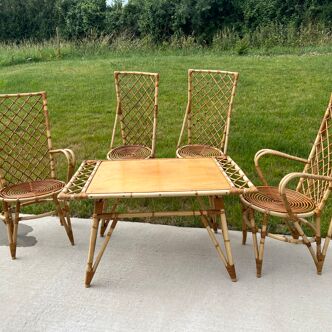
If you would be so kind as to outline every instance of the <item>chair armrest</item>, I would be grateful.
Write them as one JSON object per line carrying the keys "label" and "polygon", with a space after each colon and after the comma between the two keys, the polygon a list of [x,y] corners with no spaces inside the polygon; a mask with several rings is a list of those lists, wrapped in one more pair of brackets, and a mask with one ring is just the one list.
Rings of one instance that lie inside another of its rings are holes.
{"label": "chair armrest", "polygon": [[290,206],[286,196],[286,192],[287,186],[289,182],[296,178],[304,178],[316,180],[323,180],[332,182],[332,177],[320,175],[298,172],[292,172],[294,173],[290,173],[283,177],[284,178],[280,181],[278,189],[281,196],[283,200],[285,206],[288,213],[292,218],[296,218]]}
{"label": "chair armrest", "polygon": [[296,161],[304,163],[308,163],[308,160],[306,159],[291,155],[275,150],[269,149],[268,149],[263,149],[258,151],[255,155],[254,160],[255,167],[258,175],[263,184],[267,186],[268,184],[259,165],[259,159],[265,155],[272,155],[280,157],[287,159]]}
{"label": "chair armrest", "polygon": [[66,149],[58,149],[50,150],[51,155],[52,154],[56,154],[61,153],[66,157],[68,165],[67,170],[67,182],[70,180],[73,175],[76,163],[76,160],[74,152],[70,149]]}

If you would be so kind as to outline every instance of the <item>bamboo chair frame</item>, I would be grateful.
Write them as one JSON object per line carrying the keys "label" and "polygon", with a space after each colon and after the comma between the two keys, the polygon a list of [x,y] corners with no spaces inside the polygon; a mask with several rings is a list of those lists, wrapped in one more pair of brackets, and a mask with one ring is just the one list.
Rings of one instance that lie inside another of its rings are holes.
{"label": "bamboo chair frame", "polygon": [[[110,146],[110,150],[107,154],[107,159],[111,160],[120,159],[146,159],[155,157],[157,120],[158,110],[158,97],[159,77],[158,73],[120,71],[114,71],[116,94],[117,100],[116,113]],[[120,128],[122,145],[114,147],[118,123],[120,123]]]}
{"label": "bamboo chair frame", "polygon": [[[0,199],[3,211],[0,218],[6,225],[10,251],[12,259],[16,258],[17,235],[18,225],[21,220],[27,220],[39,218],[55,214],[59,216],[61,225],[63,226],[72,245],[75,245],[71,226],[69,206],[66,201],[61,205],[57,198],[58,193],[64,188],[65,182],[57,180],[56,173],[56,163],[55,156],[62,153],[67,161],[67,183],[73,174],[76,162],[74,153],[69,149],[53,149],[52,145],[46,92],[37,92],[35,93],[7,94],[0,95],[0,172]],[[21,207],[52,200],[57,210],[33,216],[20,216]]]}
{"label": "bamboo chair frame", "polygon": [[[254,159],[255,166],[259,177],[264,186],[257,188],[259,192],[244,194],[241,198],[243,206],[243,223],[242,227],[243,235],[242,244],[246,243],[248,229],[252,231],[254,253],[256,262],[256,271],[257,277],[261,277],[265,241],[266,237],[293,244],[303,244],[308,248],[317,269],[317,273],[321,274],[327,251],[332,234],[332,220],[331,220],[323,247],[321,243],[321,224],[320,217],[330,193],[332,185],[332,151],[330,147],[330,132],[332,113],[332,94],[308,159],[301,158],[270,149],[264,149],[257,152]],[[283,177],[279,184],[278,188],[269,186],[259,164],[260,159],[266,155],[276,156],[305,164],[303,172],[290,173]],[[268,224],[269,216],[280,217],[290,232],[290,236],[268,233]],[[263,214],[262,228],[258,230],[255,220],[255,210]],[[299,181],[295,191],[288,189],[289,183],[297,178]],[[303,226],[309,227],[315,235],[311,237],[306,235]],[[279,202],[281,209],[276,209],[273,201]],[[260,194],[268,202],[262,204]],[[312,243],[316,243],[316,251],[313,247]],[[261,234],[259,243],[257,233]],[[312,223],[307,218],[313,219]]]}
{"label": "bamboo chair frame", "polygon": [[[216,70],[202,70],[188,69],[188,100],[185,114],[177,146],[176,155],[180,158],[209,157],[219,157],[227,154],[227,150],[229,133],[230,123],[234,97],[239,74],[235,72]],[[187,128],[187,145],[182,145],[183,140],[186,126]]]}

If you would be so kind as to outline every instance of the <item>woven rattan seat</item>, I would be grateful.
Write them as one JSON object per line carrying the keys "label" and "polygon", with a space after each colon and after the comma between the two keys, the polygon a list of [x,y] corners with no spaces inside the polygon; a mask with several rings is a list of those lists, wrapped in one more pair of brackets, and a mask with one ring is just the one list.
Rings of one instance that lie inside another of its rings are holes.
{"label": "woven rattan seat", "polygon": [[152,153],[151,149],[145,146],[139,145],[127,145],[125,146],[120,146],[113,149],[108,153],[107,158],[112,160],[123,159],[145,159],[150,158]]}
{"label": "woven rattan seat", "polygon": [[[263,149],[257,152],[254,159],[256,169],[263,186],[257,188],[257,192],[247,192],[241,196],[243,217],[242,227],[243,235],[242,243],[246,244],[247,229],[251,229],[255,257],[257,278],[261,276],[265,242],[266,237],[293,244],[304,244],[309,251],[315,264],[318,275],[322,272],[324,261],[332,234],[332,221],[331,219],[323,247],[321,235],[321,214],[331,191],[332,183],[332,166],[331,131],[332,109],[332,96],[323,118],[317,135],[309,156],[307,159],[291,155],[280,151],[269,149]],[[292,172],[285,175],[280,181],[278,187],[269,186],[268,182],[260,166],[260,160],[265,156],[272,156],[286,159],[301,163],[305,165],[302,172]],[[268,227],[270,216],[277,217],[273,223],[280,222],[282,229],[287,228],[289,235],[279,234],[273,234]],[[257,227],[256,221],[257,211],[264,215],[259,220],[261,228]],[[294,180],[299,180],[295,190],[288,189],[291,183],[295,184]],[[256,238],[259,231],[260,239]]]}
{"label": "woven rattan seat", "polygon": [[[257,187],[258,192],[249,192],[244,194],[243,197],[244,200],[253,207],[257,207],[264,210],[271,211],[279,213],[287,213],[284,203],[277,187],[265,186]],[[315,203],[308,197],[299,192],[290,189],[286,189],[286,196],[290,206],[294,212],[298,214],[312,212],[315,208]]]}
{"label": "woven rattan seat", "polygon": [[177,154],[179,157],[186,158],[190,158],[209,157],[220,157],[224,156],[223,152],[220,150],[214,147],[208,145],[194,144],[192,145],[186,145],[181,147],[177,150]]}
{"label": "woven rattan seat", "polygon": [[[71,244],[75,244],[71,226],[69,207],[67,201],[59,202],[57,196],[66,183],[57,179],[57,167],[56,156],[61,153],[67,160],[67,183],[73,175],[75,164],[75,155],[71,149],[53,149],[52,145],[50,124],[48,112],[46,92],[37,92],[35,93],[27,93],[0,95],[0,201],[4,213],[0,213],[0,219],[6,224],[9,245],[12,258],[16,259],[16,250],[18,227],[21,220],[35,219],[56,214],[59,216],[60,222],[66,232]],[[56,210],[45,212],[31,216],[24,216],[20,215],[21,207],[37,203],[48,203],[53,202]]]}
{"label": "woven rattan seat", "polygon": [[41,180],[30,182],[21,183],[5,187],[0,192],[0,196],[5,199],[22,199],[35,198],[41,196],[50,195],[58,193],[64,187],[65,183],[61,181],[52,179],[47,179],[45,180]]}

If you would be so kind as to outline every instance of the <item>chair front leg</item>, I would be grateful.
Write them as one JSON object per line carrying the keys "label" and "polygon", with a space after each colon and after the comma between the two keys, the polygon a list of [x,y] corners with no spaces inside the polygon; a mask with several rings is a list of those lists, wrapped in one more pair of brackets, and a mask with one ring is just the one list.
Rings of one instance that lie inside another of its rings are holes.
{"label": "chair front leg", "polygon": [[323,247],[322,252],[318,261],[317,268],[317,273],[320,274],[322,273],[322,270],[326,255],[329,244],[331,240],[332,234],[332,219],[331,219],[329,227],[324,243]]}
{"label": "chair front leg", "polygon": [[246,244],[247,236],[247,224],[249,221],[249,209],[248,207],[243,204],[245,203],[240,202],[241,206],[242,214],[242,244],[244,245]]}
{"label": "chair front leg", "polygon": [[258,260],[257,258],[256,263],[257,277],[259,278],[261,277],[262,267],[264,252],[265,239],[267,234],[267,225],[269,217],[268,214],[265,213],[263,217],[262,227],[261,232],[261,236],[258,254]]}
{"label": "chair front leg", "polygon": [[[216,234],[218,233],[218,224],[216,215],[212,215],[210,221],[213,229]],[[214,210],[216,207],[215,208],[214,198],[210,196],[209,195],[209,200],[210,208],[211,206]]]}
{"label": "chair front leg", "polygon": [[318,271],[318,260],[316,254],[313,249],[311,243],[305,234],[303,230],[298,221],[294,221],[294,225],[296,229],[302,238],[303,240],[303,242],[307,247],[313,259],[317,269],[317,273]]}
{"label": "chair front leg", "polygon": [[[100,236],[103,237],[109,223],[109,220],[107,220],[103,218],[104,219],[101,219]],[[103,200],[103,212],[106,212],[107,210],[108,202],[107,200]]]}
{"label": "chair front leg", "polygon": [[17,238],[18,228],[18,224],[20,219],[19,215],[20,211],[20,204],[18,201],[16,204],[14,218],[13,217],[10,205],[7,203],[3,203],[4,209],[5,219],[5,223],[7,226],[7,232],[10,250],[11,256],[13,260],[16,259]]}
{"label": "chair front leg", "polygon": [[256,227],[254,211],[253,209],[249,208],[248,214],[250,223],[252,236],[253,242],[253,247],[255,259],[256,265],[256,272],[257,270],[257,265],[259,254],[258,248],[257,233],[257,227]]}

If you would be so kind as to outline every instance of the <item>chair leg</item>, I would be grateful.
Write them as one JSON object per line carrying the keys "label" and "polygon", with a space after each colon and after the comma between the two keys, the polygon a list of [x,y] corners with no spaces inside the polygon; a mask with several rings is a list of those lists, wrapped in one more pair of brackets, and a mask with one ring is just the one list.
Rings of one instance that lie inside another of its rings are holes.
{"label": "chair leg", "polygon": [[311,243],[307,237],[304,233],[304,232],[298,221],[294,221],[294,225],[300,236],[302,237],[303,241],[303,242],[307,247],[313,259],[317,269],[318,266],[318,260],[316,254],[313,249]]}
{"label": "chair leg", "polygon": [[256,271],[258,270],[257,265],[259,255],[258,248],[257,233],[257,229],[254,216],[254,210],[249,208],[249,210],[248,212],[251,229],[252,236],[253,242],[253,247],[255,259],[256,265]]}
{"label": "chair leg", "polygon": [[267,232],[268,215],[266,214],[264,214],[263,219],[261,232],[261,236],[258,254],[258,260],[257,258],[256,263],[257,277],[259,278],[261,277],[262,267],[264,252],[265,239]]}
{"label": "chair leg", "polygon": [[[100,236],[101,237],[103,237],[109,223],[109,220],[101,219]],[[103,211],[104,213],[107,209],[108,202],[107,200],[103,200]]]}
{"label": "chair leg", "polygon": [[316,264],[318,274],[321,274],[321,267],[319,267],[321,259],[322,259],[321,238],[321,224],[320,215],[315,215],[316,233],[315,237],[316,247],[316,255],[318,262],[317,266]]}
{"label": "chair leg", "polygon": [[[17,219],[13,220],[9,204],[5,203],[4,201],[3,206],[5,219],[5,223],[7,227],[7,235],[8,237],[9,247],[12,259],[16,259],[17,235],[18,220],[16,225],[15,226],[16,220]],[[17,213],[15,213],[16,217]]]}
{"label": "chair leg", "polygon": [[[72,245],[74,245],[74,239],[71,225],[70,218],[68,218],[68,212],[64,212],[65,209],[62,209],[60,203],[57,198],[55,194],[53,197],[53,200],[56,207],[61,223],[64,227],[68,237]],[[65,218],[65,213],[66,215],[67,218]]]}
{"label": "chair leg", "polygon": [[[218,233],[218,224],[216,215],[213,215],[211,218],[211,224],[213,229],[216,234]],[[209,197],[209,201],[210,207],[213,207],[211,208],[215,209],[214,198],[210,196]]]}
{"label": "chair leg", "polygon": [[242,214],[242,244],[244,245],[246,244],[247,236],[247,227],[248,215],[248,211],[249,209],[242,203],[241,202]]}
{"label": "chair leg", "polygon": [[321,255],[318,257],[317,272],[319,274],[321,274],[327,251],[329,244],[331,240],[332,234],[332,219],[331,219],[329,227],[324,243]]}

